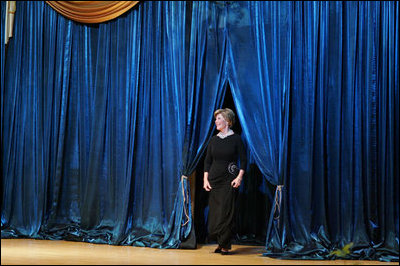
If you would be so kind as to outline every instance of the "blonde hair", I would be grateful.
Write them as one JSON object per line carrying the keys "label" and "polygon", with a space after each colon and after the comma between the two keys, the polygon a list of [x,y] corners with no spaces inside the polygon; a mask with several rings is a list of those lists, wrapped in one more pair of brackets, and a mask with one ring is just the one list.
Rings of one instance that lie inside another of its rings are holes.
{"label": "blonde hair", "polygon": [[219,109],[214,112],[214,117],[216,118],[217,115],[221,114],[223,117],[228,123],[229,128],[233,126],[235,122],[235,116],[234,112],[230,109],[228,108],[224,108],[226,109]]}

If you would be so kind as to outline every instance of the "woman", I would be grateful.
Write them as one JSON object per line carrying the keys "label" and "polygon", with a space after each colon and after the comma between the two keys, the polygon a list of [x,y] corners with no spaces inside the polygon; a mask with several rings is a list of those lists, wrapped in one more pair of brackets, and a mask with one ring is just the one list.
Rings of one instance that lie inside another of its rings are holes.
{"label": "woman", "polygon": [[[213,136],[207,148],[207,152],[204,164],[204,175],[203,186],[205,190],[210,192],[209,199],[208,232],[209,238],[217,240],[218,246],[214,252],[224,255],[230,254],[232,233],[234,222],[234,212],[236,192],[242,181],[247,161],[245,149],[240,136],[234,133],[231,129],[235,121],[235,114],[230,108],[216,110],[214,114],[216,127],[219,132],[217,135]],[[240,159],[240,171],[236,164],[239,157]]]}

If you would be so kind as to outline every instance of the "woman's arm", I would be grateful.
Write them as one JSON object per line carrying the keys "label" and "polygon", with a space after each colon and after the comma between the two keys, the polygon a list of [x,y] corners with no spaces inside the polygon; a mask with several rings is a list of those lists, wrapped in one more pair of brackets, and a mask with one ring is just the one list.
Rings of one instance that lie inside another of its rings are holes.
{"label": "woman's arm", "polygon": [[238,188],[240,185],[243,178],[243,176],[245,172],[243,169],[240,169],[238,176],[231,182],[231,186],[235,187],[233,188]]}
{"label": "woman's arm", "polygon": [[244,175],[247,163],[247,157],[245,148],[243,143],[241,139],[239,137],[238,142],[238,150],[240,162],[240,169],[239,173],[235,179],[231,182],[231,184],[234,188],[238,188],[240,185]]}
{"label": "woman's arm", "polygon": [[204,172],[203,183],[203,188],[207,191],[209,191],[213,188],[210,185],[209,181],[208,180],[208,172]]}
{"label": "woman's arm", "polygon": [[212,161],[211,148],[212,143],[210,140],[210,144],[209,142],[207,149],[206,157],[204,161],[204,172],[203,183],[203,187],[206,191],[210,191],[212,188],[208,180],[208,176]]}

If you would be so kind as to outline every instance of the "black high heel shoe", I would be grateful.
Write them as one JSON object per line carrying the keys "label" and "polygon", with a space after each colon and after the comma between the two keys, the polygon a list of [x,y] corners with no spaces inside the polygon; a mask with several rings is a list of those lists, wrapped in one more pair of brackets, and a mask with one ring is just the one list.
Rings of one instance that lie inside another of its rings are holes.
{"label": "black high heel shoe", "polygon": [[221,253],[222,252],[222,248],[221,247],[217,247],[214,251],[214,253]]}
{"label": "black high heel shoe", "polygon": [[221,249],[221,255],[231,255],[234,254],[230,251],[229,250],[225,251]]}

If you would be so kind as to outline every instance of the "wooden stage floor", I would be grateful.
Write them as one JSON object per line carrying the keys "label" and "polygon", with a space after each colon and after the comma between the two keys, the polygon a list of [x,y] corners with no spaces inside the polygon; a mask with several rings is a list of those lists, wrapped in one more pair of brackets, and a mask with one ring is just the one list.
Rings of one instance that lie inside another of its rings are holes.
{"label": "wooden stage floor", "polygon": [[274,259],[262,256],[263,251],[263,247],[257,246],[232,245],[232,250],[236,254],[225,256],[213,253],[216,245],[198,245],[198,248],[194,250],[170,249],[161,249],[141,247],[125,246],[117,246],[79,242],[47,240],[21,239],[1,239],[1,265],[102,265],[171,265],[192,265],[199,264],[204,265],[208,264],[243,265],[324,265],[399,265],[395,262],[364,261],[356,260],[329,260],[325,261],[305,260],[284,260]]}

